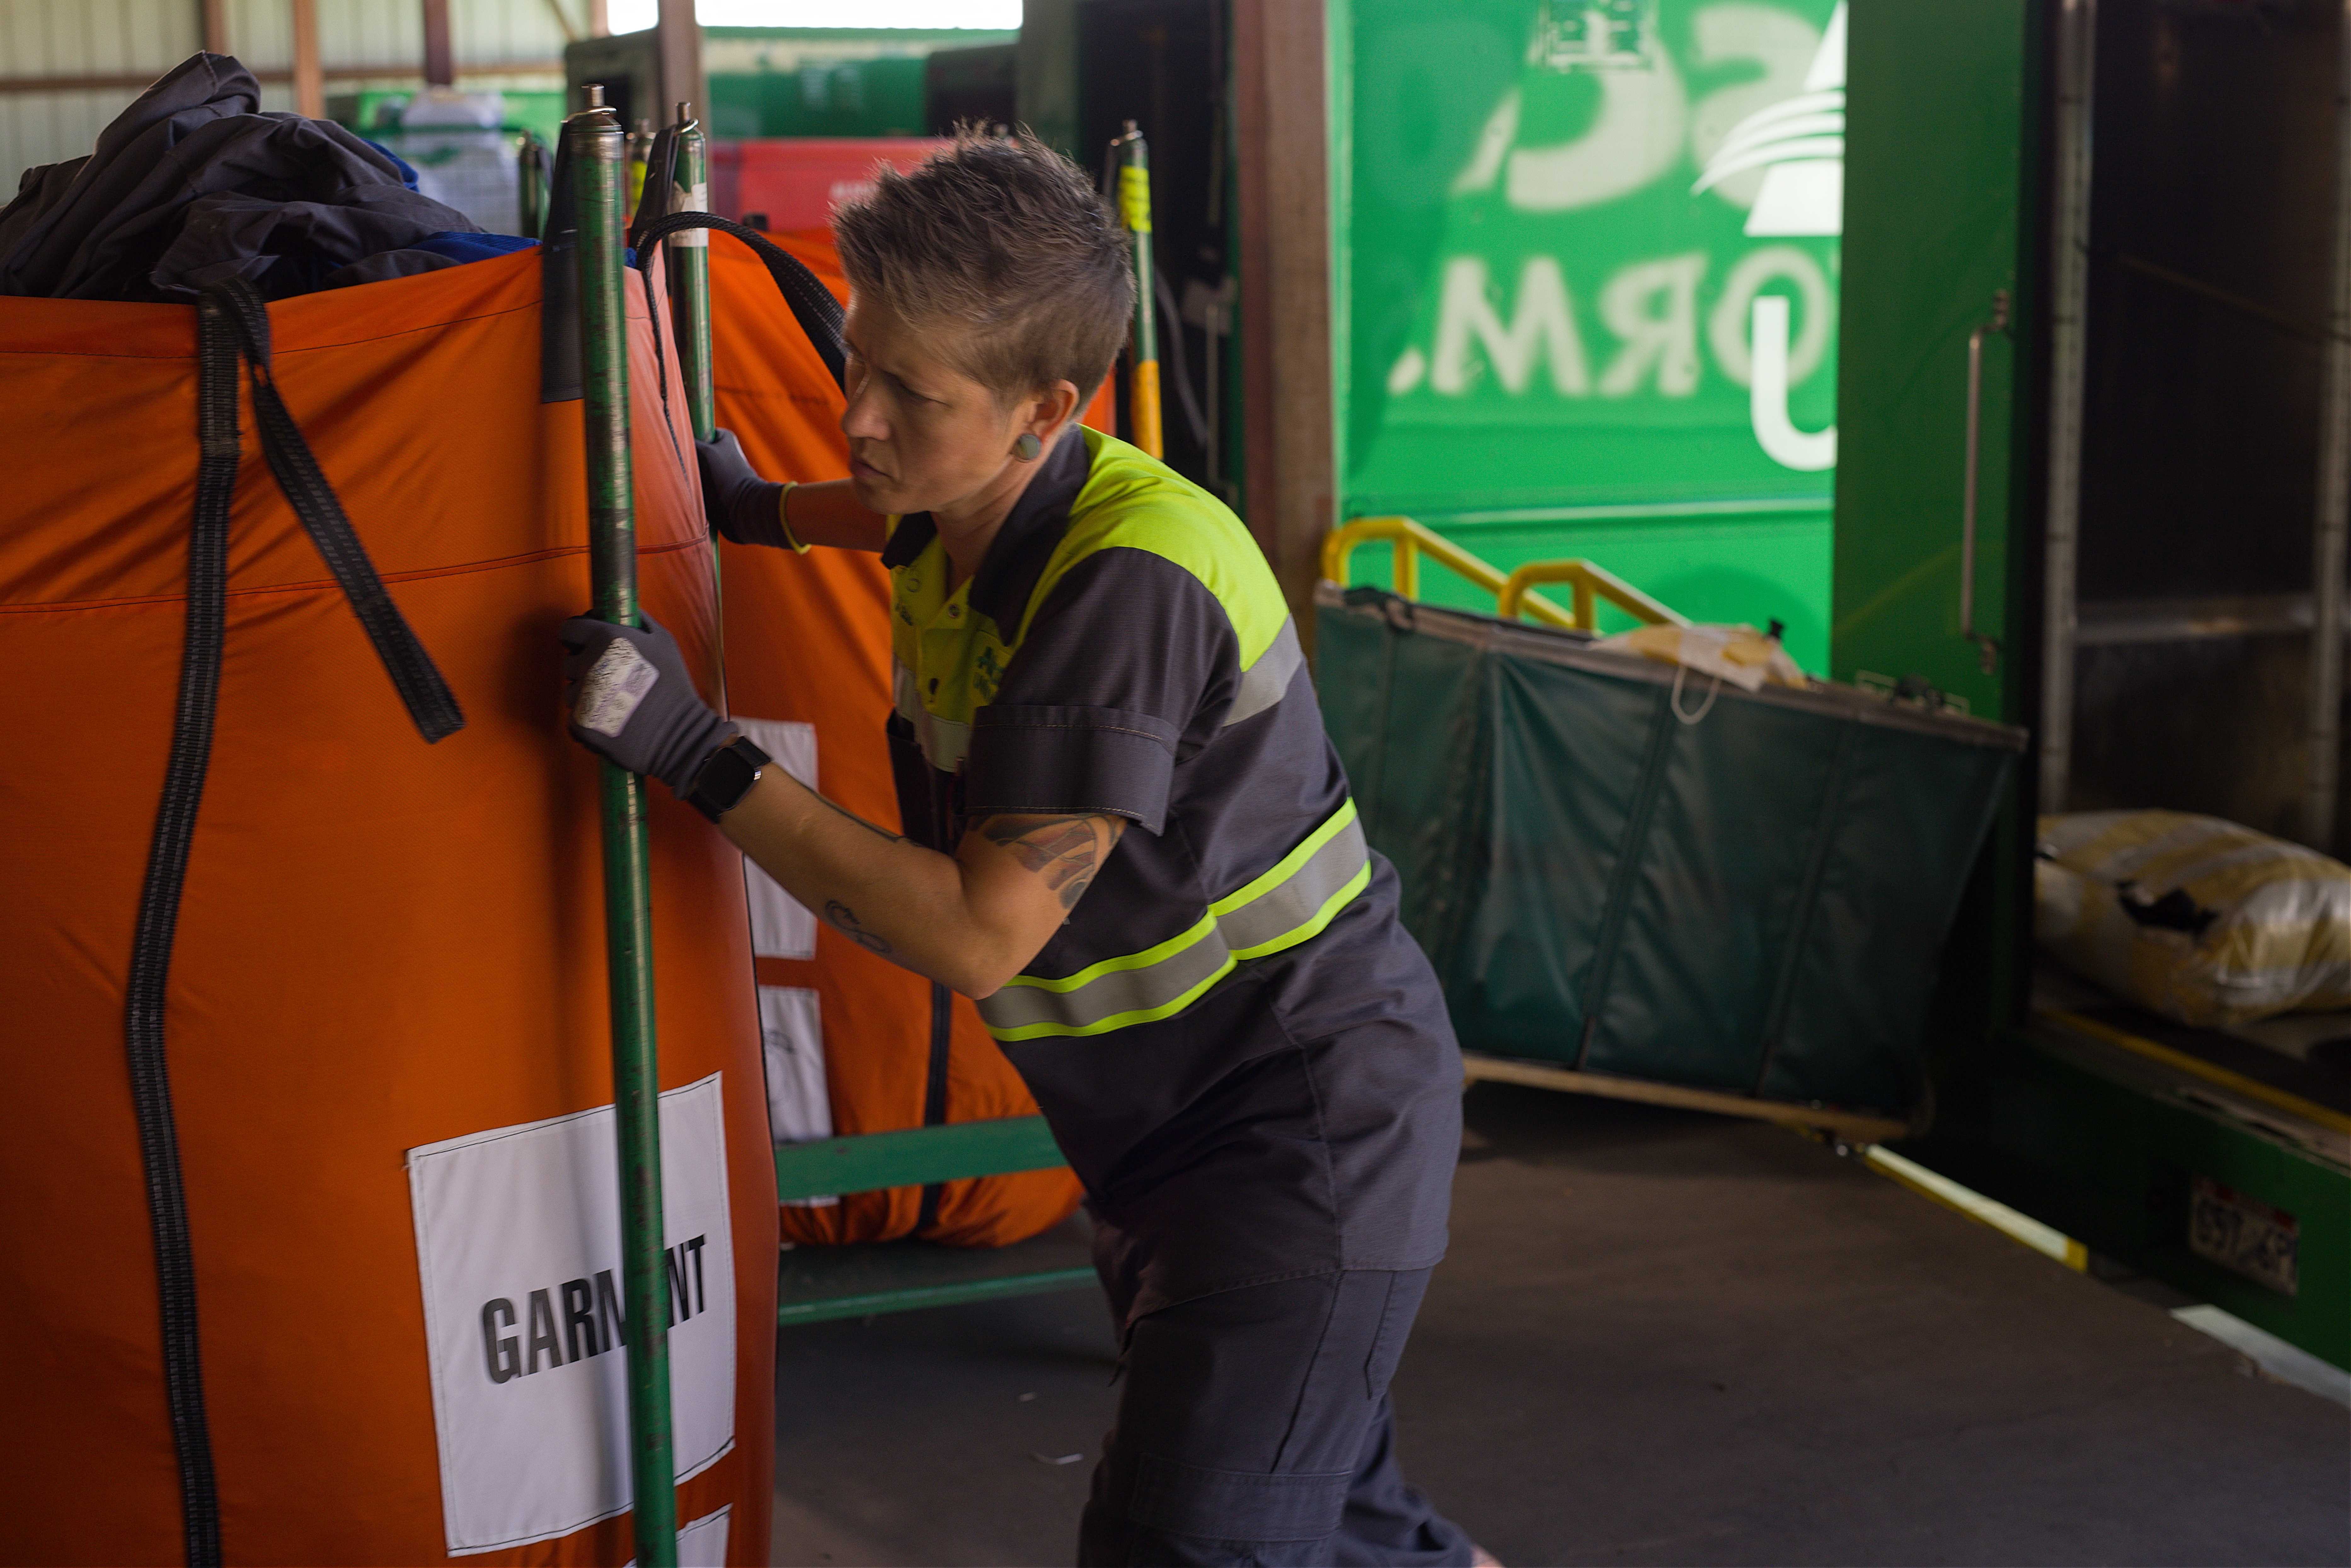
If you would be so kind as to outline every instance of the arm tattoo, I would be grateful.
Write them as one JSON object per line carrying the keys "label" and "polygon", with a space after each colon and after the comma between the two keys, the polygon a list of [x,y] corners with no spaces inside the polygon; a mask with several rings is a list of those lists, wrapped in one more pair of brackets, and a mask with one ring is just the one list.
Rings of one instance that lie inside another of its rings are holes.
{"label": "arm tattoo", "polygon": [[890,956],[893,953],[891,945],[880,935],[862,926],[852,910],[838,900],[827,902],[824,912],[827,919],[857,944],[878,956]]}
{"label": "arm tattoo", "polygon": [[1045,878],[1048,886],[1058,894],[1064,911],[1072,909],[1089,886],[1099,865],[1122,835],[1127,821],[1123,817],[1072,814],[1010,814],[990,817],[980,826],[984,838],[1011,852],[1025,868]]}

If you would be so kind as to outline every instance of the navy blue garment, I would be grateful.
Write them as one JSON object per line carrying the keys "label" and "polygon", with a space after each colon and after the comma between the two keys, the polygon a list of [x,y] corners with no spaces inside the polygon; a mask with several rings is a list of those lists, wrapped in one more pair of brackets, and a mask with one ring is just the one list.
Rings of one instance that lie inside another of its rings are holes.
{"label": "navy blue garment", "polygon": [[536,246],[537,240],[480,232],[444,232],[433,235],[412,246],[378,253],[336,269],[323,278],[321,287],[341,287],[387,280],[495,257]]}
{"label": "navy blue garment", "polygon": [[444,256],[459,265],[510,254],[534,246],[538,242],[526,237],[482,232],[450,231],[434,234],[413,248]]}
{"label": "navy blue garment", "polygon": [[367,146],[381,153],[393,164],[404,187],[413,192],[420,190],[417,171],[384,143],[371,137],[361,137]]}
{"label": "navy blue garment", "polygon": [[[1133,447],[1085,431],[1060,441],[999,528],[975,572],[960,582],[927,515],[899,517],[889,538],[896,707],[889,730],[904,832],[947,854],[973,824],[998,815],[1118,816],[1128,823],[1061,931],[980,1012],[1031,1092],[1088,1195],[1098,1270],[1126,1336],[1131,1378],[1084,1535],[1086,1562],[1467,1563],[1468,1544],[1400,1482],[1388,1445],[1384,1386],[1429,1269],[1441,1258],[1460,1130],[1461,1061],[1434,970],[1400,922],[1395,870],[1364,844],[1280,591],[1254,541],[1221,503]],[[1274,908],[1255,926],[1231,912]]]}
{"label": "navy blue garment", "polygon": [[[1048,978],[1119,967],[1192,927],[1207,904],[1265,873],[1318,829],[1351,816],[1345,775],[1324,732],[1311,680],[1262,555],[1222,504],[1134,448],[1092,432],[1071,432],[1046,457],[966,585],[951,590],[944,550],[926,514],[900,518],[882,559],[893,570],[896,709],[888,727],[904,833],[950,854],[972,822],[998,812],[1103,813],[1130,820],[1082,901],[1028,968]],[[1102,1269],[1131,1317],[1223,1290],[1339,1269],[1415,1270],[1440,1260],[1460,1136],[1461,1061],[1434,971],[1398,918],[1395,869],[1366,849],[1362,883],[1308,939],[1245,958],[1178,1010],[1139,1010],[1111,1031],[998,1036],[1089,1195]],[[1197,534],[1235,557],[1204,576],[1169,556],[1122,542],[1114,524],[1143,497],[1160,512],[1197,518]],[[1285,631],[1250,666],[1243,660],[1234,609],[1280,614]],[[1250,699],[1249,681],[1269,671],[1277,677]]]}
{"label": "navy blue garment", "polygon": [[[89,156],[25,172],[16,197],[0,214],[0,295],[140,300],[184,299],[232,277],[249,280],[269,299],[453,263],[444,256],[414,250],[435,236],[477,229],[465,214],[409,188],[399,162],[333,121],[258,110],[258,82],[234,57],[199,53],[163,76],[104,130]],[[396,254],[413,264],[377,261],[366,278],[336,276],[354,264]]]}
{"label": "navy blue garment", "polygon": [[1195,1296],[1332,1270],[1404,1270],[1430,1268],[1440,1259],[1461,1134],[1460,1060],[1434,973],[1397,918],[1395,868],[1375,853],[1370,886],[1312,942],[1249,965],[1177,1018],[1127,1029],[1115,1052],[1091,1040],[1027,1041],[1008,1049],[1084,1185],[1095,1222],[1096,1262],[1126,1315],[1140,1317]]}
{"label": "navy blue garment", "polygon": [[[1123,1396],[1081,1522],[1078,1561],[1085,1568],[1208,1564],[1244,1568],[1461,1568],[1474,1561],[1470,1538],[1405,1483],[1395,1454],[1389,1385],[1426,1286],[1430,1270],[1326,1272],[1206,1295],[1134,1320],[1125,1345]],[[1116,1281],[1105,1276],[1122,1318]]]}

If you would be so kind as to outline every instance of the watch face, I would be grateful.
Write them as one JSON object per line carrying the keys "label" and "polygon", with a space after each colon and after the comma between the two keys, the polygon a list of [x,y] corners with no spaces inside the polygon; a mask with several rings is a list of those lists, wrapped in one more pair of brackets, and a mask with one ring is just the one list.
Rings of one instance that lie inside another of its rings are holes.
{"label": "watch face", "polygon": [[748,739],[739,737],[711,756],[694,782],[690,800],[714,821],[738,803],[771,758]]}
{"label": "watch face", "polygon": [[711,777],[705,792],[713,797],[713,805],[730,806],[737,800],[755,775],[736,748],[729,747],[714,758],[709,770]]}

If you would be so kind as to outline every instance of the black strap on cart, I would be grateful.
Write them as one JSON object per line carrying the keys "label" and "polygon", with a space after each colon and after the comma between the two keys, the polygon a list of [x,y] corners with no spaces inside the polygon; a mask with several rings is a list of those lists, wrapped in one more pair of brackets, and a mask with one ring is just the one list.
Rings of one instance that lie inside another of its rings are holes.
{"label": "black strap on cart", "polygon": [[125,1043],[155,1249],[166,1400],[180,1472],[186,1559],[195,1568],[221,1563],[220,1511],[202,1377],[193,1247],[169,1083],[165,1033],[169,971],[188,862],[213,744],[225,632],[230,513],[240,462],[237,365],[241,354],[250,369],[256,423],[266,460],[368,634],[417,727],[429,744],[453,733],[465,722],[454,695],[386,591],[271,380],[268,310],[254,285],[240,278],[206,289],[197,308],[199,467],[190,538],[182,672],[165,779],[152,835],[126,982]]}
{"label": "black strap on cart", "polygon": [[706,212],[679,212],[648,221],[632,235],[641,267],[645,266],[656,242],[674,233],[691,229],[711,229],[732,235],[747,244],[765,265],[795,318],[838,386],[845,382],[844,314],[841,304],[808,267],[758,230]]}

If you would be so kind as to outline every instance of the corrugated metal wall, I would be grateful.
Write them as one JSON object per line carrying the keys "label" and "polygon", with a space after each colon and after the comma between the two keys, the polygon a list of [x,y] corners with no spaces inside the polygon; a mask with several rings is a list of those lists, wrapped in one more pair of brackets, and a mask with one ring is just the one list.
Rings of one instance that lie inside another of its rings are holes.
{"label": "corrugated metal wall", "polygon": [[[0,79],[159,75],[201,46],[200,0],[0,0]],[[564,33],[547,0],[451,0],[452,31],[461,88],[559,89]],[[329,95],[362,89],[413,88],[421,80],[422,9],[415,0],[317,0],[322,59]],[[136,85],[73,90],[0,91],[0,197],[13,194],[19,171],[87,153],[99,131],[139,93]],[[260,74],[287,72],[292,57],[291,11],[286,0],[226,0],[230,51]],[[264,109],[293,108],[289,84],[265,80]],[[577,28],[585,31],[586,0],[558,0]],[[541,69],[478,74],[481,67],[518,64]],[[347,75],[362,68],[390,68],[380,75]]]}
{"label": "corrugated metal wall", "polygon": [[[200,47],[200,9],[193,0],[0,0],[0,76],[24,78],[159,72]],[[50,162],[88,152],[99,130],[136,95],[136,89],[110,88],[94,90],[0,94],[0,175],[13,194],[16,172],[28,165]]]}

